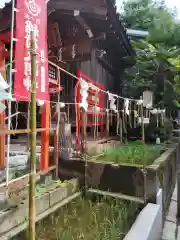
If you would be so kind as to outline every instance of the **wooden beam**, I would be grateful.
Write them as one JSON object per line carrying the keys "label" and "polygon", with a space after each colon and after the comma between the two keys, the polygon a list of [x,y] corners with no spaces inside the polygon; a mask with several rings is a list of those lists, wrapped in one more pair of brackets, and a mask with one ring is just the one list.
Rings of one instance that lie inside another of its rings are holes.
{"label": "wooden beam", "polygon": [[134,55],[134,51],[130,43],[130,41],[126,33],[125,29],[122,25],[121,21],[119,20],[119,16],[117,12],[116,13],[116,8],[114,6],[111,1],[108,1],[106,0],[108,7],[108,16],[107,20],[112,24],[112,28],[113,26],[117,31],[119,36],[121,36],[122,41],[123,39],[123,44],[125,47],[125,49],[128,55]]}
{"label": "wooden beam", "polygon": [[84,19],[80,14],[80,11],[78,10],[74,10],[74,16],[78,23],[83,27],[87,34],[88,34],[89,38],[93,38],[94,36],[91,29],[88,25]]}
{"label": "wooden beam", "polygon": [[144,204],[144,202],[143,198],[139,197],[136,197],[123,194],[119,193],[116,193],[105,191],[94,189],[91,189],[87,190],[91,193],[94,193],[102,195],[111,197],[120,199],[125,200],[126,200],[139,203],[142,204]]}
{"label": "wooden beam", "polygon": [[[88,16],[86,12],[84,13],[81,12],[82,14],[83,15],[88,17],[88,19],[91,19],[105,21],[106,19],[106,15],[98,15],[93,13],[89,13],[88,11]],[[64,15],[66,15],[73,16],[74,12],[74,8],[73,10],[68,10],[58,9],[54,11],[59,15],[59,14]]]}
{"label": "wooden beam", "polygon": [[48,169],[49,165],[49,142],[50,134],[48,130],[50,126],[50,103],[48,103],[44,105],[44,109],[43,110],[41,119],[42,123],[42,128],[48,129],[47,130],[41,133],[41,155],[40,168],[41,170],[45,170]]}
{"label": "wooden beam", "polygon": [[107,9],[105,7],[93,6],[95,5],[91,2],[87,2],[81,1],[81,2],[70,0],[63,0],[59,1],[55,0],[51,0],[48,4],[48,6],[54,8],[56,10],[70,10],[74,11],[74,9],[77,9],[85,13],[91,13],[96,14],[102,16],[106,16],[107,12]]}
{"label": "wooden beam", "polygon": [[[31,131],[31,129],[25,129],[11,130],[3,129],[5,130],[0,130],[0,136],[4,135],[8,135],[8,134],[12,135],[17,134],[23,134],[30,133]],[[56,129],[54,128],[37,128],[36,131],[36,133],[41,132],[49,131],[53,131]]]}

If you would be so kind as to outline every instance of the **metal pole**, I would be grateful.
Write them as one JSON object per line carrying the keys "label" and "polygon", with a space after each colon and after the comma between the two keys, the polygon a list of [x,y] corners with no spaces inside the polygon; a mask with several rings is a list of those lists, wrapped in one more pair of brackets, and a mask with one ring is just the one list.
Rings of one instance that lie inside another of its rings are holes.
{"label": "metal pole", "polygon": [[144,201],[146,205],[147,202],[147,170],[145,169],[145,165],[143,170],[144,182]]}
{"label": "metal pole", "polygon": [[[15,0],[12,0],[12,11],[11,28],[11,33],[10,50],[10,69],[9,84],[10,88],[9,89],[9,93],[11,96],[12,92],[12,78],[13,56],[13,51],[14,33],[14,16]],[[9,178],[9,165],[10,147],[10,135],[11,134],[7,135],[7,149],[6,166],[6,186],[8,186]],[[11,113],[11,98],[8,102],[8,130],[10,130],[11,124],[11,117],[10,119]],[[8,195],[8,188],[6,194]]]}
{"label": "metal pole", "polygon": [[123,136],[122,123],[122,119],[120,117],[120,141],[122,144],[123,140]]}
{"label": "metal pole", "polygon": [[85,164],[85,176],[83,177],[85,177],[84,181],[85,179],[85,184],[84,188],[85,192],[84,192],[86,196],[87,186],[88,188],[87,175],[87,170],[88,166],[87,157],[87,138],[86,140],[87,136],[86,137],[87,133],[86,131],[87,125],[87,116],[86,112],[82,107],[81,113],[82,129],[82,153],[84,158]]}
{"label": "metal pole", "polygon": [[[58,93],[58,97],[57,110],[57,124],[55,132],[55,140],[54,138],[55,147],[54,145],[55,155],[54,163],[56,166],[55,176],[56,180],[58,178],[59,170],[59,156],[60,144],[59,140],[60,134],[60,110],[61,110],[59,102],[60,102],[60,93]],[[58,74],[60,74],[59,72]]]}
{"label": "metal pole", "polygon": [[36,59],[35,46],[34,35],[32,31],[31,34],[31,95],[30,124],[31,131],[30,148],[30,169],[29,190],[29,239],[31,240],[35,240],[35,227],[36,219],[35,198],[35,194],[36,174]]}
{"label": "metal pole", "polygon": [[[145,142],[145,133],[144,124],[144,120],[143,107],[143,102],[141,105],[141,121],[142,135],[142,141]],[[142,97],[141,98],[142,100]]]}

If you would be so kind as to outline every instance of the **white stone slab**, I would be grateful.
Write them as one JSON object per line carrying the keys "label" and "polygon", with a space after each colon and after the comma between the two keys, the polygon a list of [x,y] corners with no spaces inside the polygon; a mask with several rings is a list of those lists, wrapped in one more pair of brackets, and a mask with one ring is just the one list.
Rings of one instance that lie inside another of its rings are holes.
{"label": "white stone slab", "polygon": [[162,234],[162,230],[161,217],[162,219],[161,209],[159,205],[155,204],[148,204],[141,212],[130,230],[126,236],[125,236],[124,240],[160,240],[161,234]]}
{"label": "white stone slab", "polygon": [[178,229],[177,234],[177,240],[179,240],[180,238],[180,226],[178,226],[177,231]]}
{"label": "white stone slab", "polygon": [[176,238],[176,224],[168,221],[165,221],[163,232],[162,237],[163,240],[175,240]]}
{"label": "white stone slab", "polygon": [[168,212],[166,218],[167,221],[172,221],[170,222],[176,223],[177,219],[176,217],[177,213],[177,202],[175,201],[171,201]]}

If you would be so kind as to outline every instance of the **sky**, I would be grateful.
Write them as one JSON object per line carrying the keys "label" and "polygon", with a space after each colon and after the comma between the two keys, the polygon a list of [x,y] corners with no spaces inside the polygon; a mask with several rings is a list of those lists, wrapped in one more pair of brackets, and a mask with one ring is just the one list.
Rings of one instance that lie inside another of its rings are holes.
{"label": "sky", "polygon": [[[173,7],[177,7],[178,10],[179,8],[179,17],[180,15],[180,1],[178,0],[165,0],[166,3],[168,7],[173,8]],[[119,9],[123,1],[124,0],[116,0],[118,8]],[[3,6],[5,2],[10,2],[10,0],[0,0],[0,6]]]}
{"label": "sky", "polygon": [[[180,20],[180,0],[165,0],[165,2],[168,8],[172,8],[172,10],[175,6],[177,9],[178,13],[178,17]],[[123,0],[116,0],[117,8],[117,9],[121,9],[120,8],[122,4]]]}
{"label": "sky", "polygon": [[[169,8],[173,8],[176,7],[178,11],[178,17],[180,20],[180,0],[165,0],[166,3]],[[117,7],[119,10],[122,4],[123,0],[116,0]],[[10,0],[0,0],[0,7],[3,7],[5,2],[10,2]]]}
{"label": "sky", "polygon": [[0,0],[0,8],[3,8],[5,3],[7,3],[11,1],[12,0]]}

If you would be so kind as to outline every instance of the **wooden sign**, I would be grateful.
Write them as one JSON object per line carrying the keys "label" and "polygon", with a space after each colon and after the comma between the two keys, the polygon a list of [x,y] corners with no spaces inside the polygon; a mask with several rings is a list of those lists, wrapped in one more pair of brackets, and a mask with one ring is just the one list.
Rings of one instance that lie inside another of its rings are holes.
{"label": "wooden sign", "polygon": [[71,44],[65,46],[59,49],[59,59],[62,61],[69,62],[76,61],[80,58],[86,55],[91,53],[91,42],[87,39],[81,39],[83,40],[79,40],[75,41]]}
{"label": "wooden sign", "polygon": [[[149,124],[150,122],[149,118],[143,118],[143,122],[145,124]],[[142,122],[142,118],[140,117],[139,116],[138,123],[141,124]]]}

